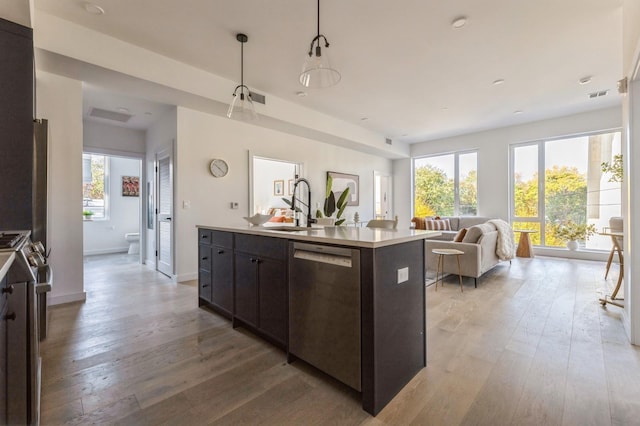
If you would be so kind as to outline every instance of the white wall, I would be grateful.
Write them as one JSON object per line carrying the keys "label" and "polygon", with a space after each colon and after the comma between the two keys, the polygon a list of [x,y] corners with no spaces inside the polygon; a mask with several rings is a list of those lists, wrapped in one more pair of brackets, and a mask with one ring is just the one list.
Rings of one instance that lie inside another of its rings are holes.
{"label": "white wall", "polygon": [[[616,107],[607,109],[503,128],[412,145],[411,154],[412,158],[428,155],[478,149],[478,215],[509,219],[509,144],[558,137],[581,133],[621,128],[621,108]],[[410,164],[410,160],[394,160],[395,210],[399,216],[399,221],[407,221],[411,219],[412,176],[407,171]]]}
{"label": "white wall", "polygon": [[622,34],[623,44],[622,48],[623,58],[623,73],[628,76],[634,64],[637,59],[636,55],[637,51],[640,47],[640,1],[636,0],[623,0],[623,17]]}
{"label": "white wall", "polygon": [[126,155],[130,153],[144,154],[146,151],[146,132],[141,130],[131,129],[85,120],[83,122],[83,143],[85,151],[104,153],[106,152],[115,155]]}
{"label": "white wall", "polygon": [[108,195],[109,201],[109,217],[105,220],[99,220],[83,221],[84,233],[83,239],[84,243],[83,255],[90,255],[123,252],[128,250],[129,244],[124,237],[125,233],[137,233],[140,229],[140,197],[122,196],[122,176],[141,176],[141,160],[118,157],[109,157]]}
{"label": "white wall", "polygon": [[22,0],[3,0],[0,4],[0,17],[9,21],[11,21],[27,27],[31,27],[31,20],[32,0],[28,1]]}
{"label": "white wall", "polygon": [[50,305],[86,299],[83,281],[82,236],[83,231],[81,210],[82,202],[82,192],[80,183],[82,179],[82,89],[81,82],[41,71],[36,71],[37,107],[38,117],[49,119],[48,233],[47,238],[51,252],[50,263],[54,271],[55,280],[49,300]]}
{"label": "white wall", "polygon": [[[289,206],[281,199],[284,197],[291,199],[291,195],[288,191],[288,181],[294,179],[296,166],[292,163],[256,158],[254,162],[253,175],[253,187],[254,197],[253,202],[254,206],[252,212],[268,213],[267,210],[272,207],[277,207],[286,208]],[[281,180],[284,182],[284,195],[274,195],[274,181]]]}
{"label": "white wall", "polygon": [[[391,174],[392,165],[390,160],[280,132],[259,127],[179,107],[178,112],[177,164],[176,201],[176,269],[179,281],[197,278],[197,238],[196,225],[247,224],[241,218],[249,212],[249,150],[254,155],[302,163],[305,176],[311,183],[313,207],[323,201],[327,170],[360,175],[360,206],[346,209],[346,217],[352,217],[354,212],[358,211],[363,221],[373,217],[373,170]],[[209,172],[208,163],[214,158],[223,158],[229,163],[229,174],[223,178],[214,178]],[[229,203],[233,201],[239,202],[240,209],[230,210]],[[182,209],[182,203],[186,200],[191,201],[191,209]]]}
{"label": "white wall", "polygon": [[[141,179],[140,185],[146,201],[146,191],[147,183],[154,181],[154,175],[155,171],[154,166],[156,153],[166,149],[174,150],[174,143],[177,133],[177,112],[176,108],[172,108],[155,122],[146,132],[146,179]],[[143,205],[143,213],[144,217],[141,235],[141,242],[145,240],[142,236],[146,236],[146,262],[150,265],[155,265],[155,223],[153,230],[147,229],[146,221],[147,215],[146,202]],[[211,135],[203,135],[203,141],[207,141],[211,139]],[[155,200],[155,194],[153,196]]]}

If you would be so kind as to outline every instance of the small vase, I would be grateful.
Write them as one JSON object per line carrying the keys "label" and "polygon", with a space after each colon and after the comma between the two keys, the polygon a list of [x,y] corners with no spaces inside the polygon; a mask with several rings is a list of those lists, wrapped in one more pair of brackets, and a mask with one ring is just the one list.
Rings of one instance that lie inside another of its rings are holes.
{"label": "small vase", "polygon": [[572,251],[576,251],[578,249],[579,245],[577,241],[576,240],[572,240],[567,242],[567,248]]}

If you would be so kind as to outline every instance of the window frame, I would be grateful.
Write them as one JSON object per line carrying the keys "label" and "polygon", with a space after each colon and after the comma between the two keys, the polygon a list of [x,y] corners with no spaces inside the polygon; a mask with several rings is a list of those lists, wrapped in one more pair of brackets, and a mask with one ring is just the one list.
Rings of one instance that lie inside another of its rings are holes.
{"label": "window frame", "polygon": [[441,157],[453,155],[454,157],[454,178],[453,176],[454,184],[454,211],[453,216],[461,216],[460,211],[460,189],[459,185],[460,181],[460,171],[459,158],[461,155],[474,154],[476,155],[476,215],[467,215],[464,217],[471,217],[478,216],[480,195],[478,190],[479,172],[479,149],[469,149],[467,150],[445,152],[430,154],[412,158],[411,169],[411,208],[412,216],[415,216],[415,183],[416,161],[423,160],[429,158]]}
{"label": "window frame", "polygon": [[[509,221],[511,224],[523,222],[537,223],[540,230],[539,234],[540,242],[538,246],[547,249],[556,249],[559,247],[546,245],[546,207],[545,203],[546,195],[546,187],[545,183],[546,171],[546,143],[560,140],[587,137],[612,133],[622,133],[622,128],[614,128],[588,132],[564,135],[522,142],[513,143],[509,145]],[[515,211],[515,149],[527,146],[537,146],[538,200],[538,217],[522,217],[516,216]],[[602,249],[586,248],[580,249],[587,251],[603,251]]]}
{"label": "window frame", "polygon": [[[83,161],[85,155],[94,156],[99,156],[104,158],[104,180],[103,184],[104,188],[104,208],[103,206],[104,213],[103,217],[92,217],[91,221],[110,221],[110,156],[105,154],[95,152],[87,151],[83,151]],[[84,205],[84,193],[83,195],[83,205],[82,207],[83,211],[87,208]],[[83,168],[83,186],[84,184],[84,166]]]}

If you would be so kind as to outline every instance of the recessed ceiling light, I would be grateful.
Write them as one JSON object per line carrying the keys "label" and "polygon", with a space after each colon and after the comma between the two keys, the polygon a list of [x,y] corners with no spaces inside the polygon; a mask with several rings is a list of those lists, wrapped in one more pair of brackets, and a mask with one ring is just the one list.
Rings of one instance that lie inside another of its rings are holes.
{"label": "recessed ceiling light", "polygon": [[498,79],[494,80],[492,84],[495,85],[500,85],[504,83],[506,81],[503,79]]}
{"label": "recessed ceiling light", "polygon": [[518,115],[523,113],[523,111],[521,110],[517,110],[513,112],[515,113],[514,114]]}
{"label": "recessed ceiling light", "polygon": [[457,29],[464,27],[466,25],[467,19],[467,18],[462,16],[453,20],[451,24],[452,28]]}
{"label": "recessed ceiling light", "polygon": [[131,111],[127,108],[123,107],[119,107],[116,109],[120,112],[127,113],[127,114]]}
{"label": "recessed ceiling light", "polygon": [[591,82],[592,81],[592,77],[591,76],[587,76],[582,78],[577,82],[581,85],[585,85]]}
{"label": "recessed ceiling light", "polygon": [[363,117],[359,120],[364,121],[366,121],[370,119],[367,117]]}
{"label": "recessed ceiling light", "polygon": [[84,6],[86,11],[87,12],[94,15],[103,15],[105,14],[105,10],[101,7],[93,3],[87,2],[86,1]]}
{"label": "recessed ceiling light", "polygon": [[442,107],[441,110],[446,111],[450,110],[449,109],[448,107]]}
{"label": "recessed ceiling light", "polygon": [[299,97],[305,97],[307,96],[307,92],[302,91],[298,91],[297,93],[296,91],[296,95]]}

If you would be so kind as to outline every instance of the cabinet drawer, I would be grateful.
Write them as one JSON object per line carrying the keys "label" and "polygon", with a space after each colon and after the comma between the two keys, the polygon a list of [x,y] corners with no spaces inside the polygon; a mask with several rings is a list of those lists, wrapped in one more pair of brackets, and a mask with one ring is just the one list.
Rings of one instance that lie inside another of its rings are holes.
{"label": "cabinet drawer", "polygon": [[229,232],[211,230],[211,243],[218,246],[233,249],[233,234]]}
{"label": "cabinet drawer", "polygon": [[236,239],[235,243],[236,251],[250,253],[259,257],[266,257],[279,260],[285,260],[287,256],[287,250],[288,244],[286,239],[240,234],[236,234]]}
{"label": "cabinet drawer", "polygon": [[211,302],[212,289],[211,282],[211,276],[210,272],[201,270],[198,274],[199,276],[198,285],[199,289],[198,293],[200,298],[204,299],[209,302]]}
{"label": "cabinet drawer", "polygon": [[199,269],[205,270],[207,271],[211,271],[211,257],[212,249],[209,245],[200,244],[198,247],[198,257]]}
{"label": "cabinet drawer", "polygon": [[212,232],[211,230],[203,229],[199,229],[198,232],[198,236],[199,244],[211,244],[212,236]]}

